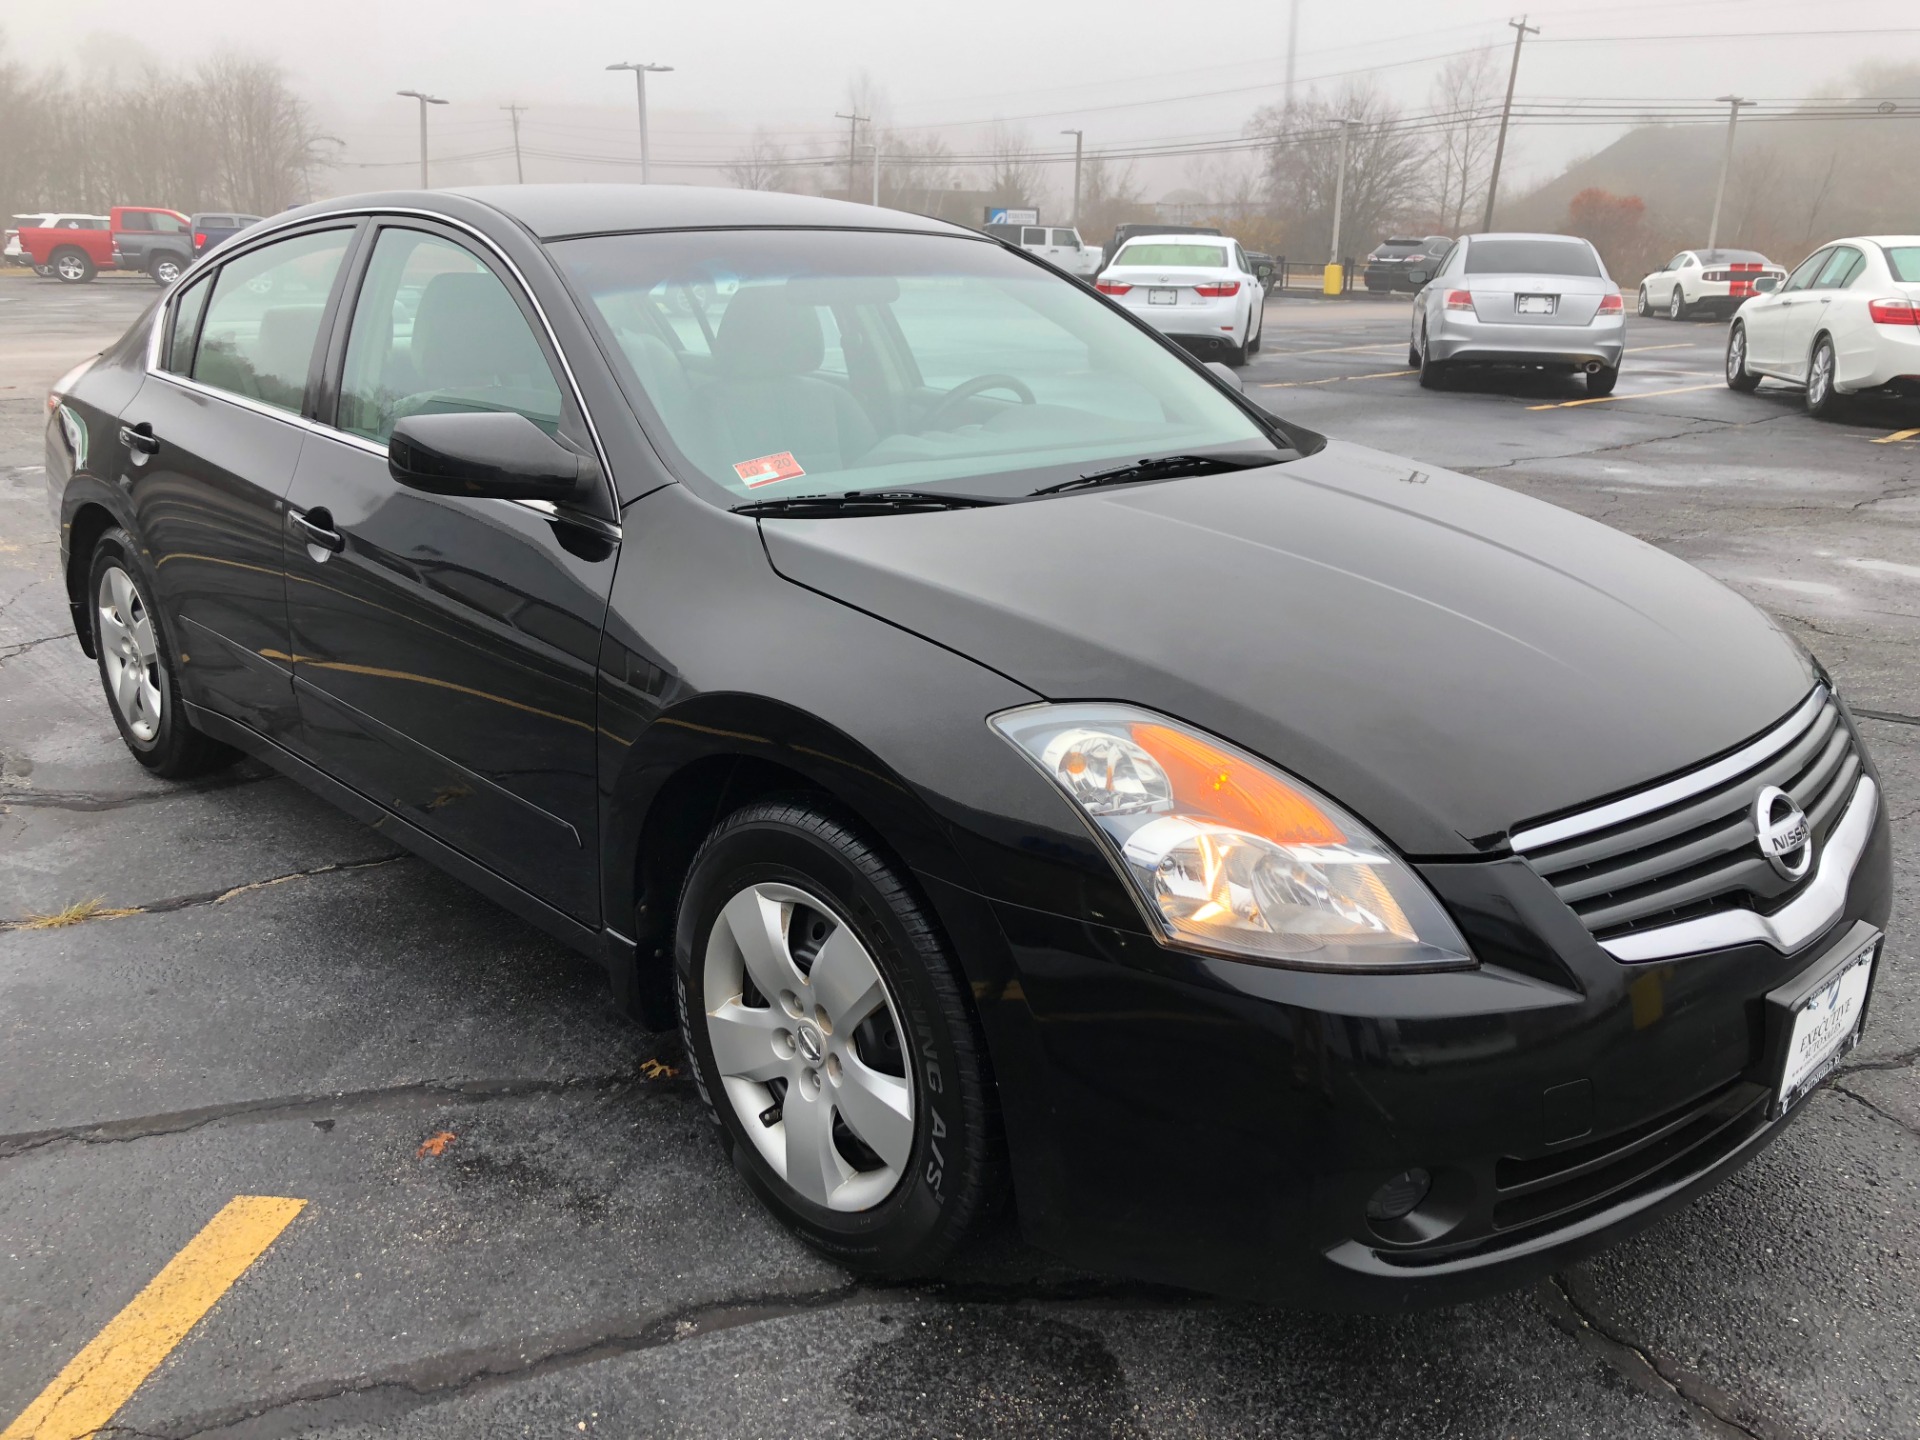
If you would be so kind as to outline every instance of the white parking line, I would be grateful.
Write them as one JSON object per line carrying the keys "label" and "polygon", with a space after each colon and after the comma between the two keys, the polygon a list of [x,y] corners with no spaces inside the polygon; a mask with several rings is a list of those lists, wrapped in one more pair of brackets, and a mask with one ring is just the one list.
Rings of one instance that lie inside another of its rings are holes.
{"label": "white parking line", "polygon": [[1411,375],[1419,373],[1411,368],[1387,372],[1377,372],[1363,375],[1335,376],[1307,381],[1285,382],[1256,382],[1256,388],[1296,388],[1379,378],[1393,378]]}

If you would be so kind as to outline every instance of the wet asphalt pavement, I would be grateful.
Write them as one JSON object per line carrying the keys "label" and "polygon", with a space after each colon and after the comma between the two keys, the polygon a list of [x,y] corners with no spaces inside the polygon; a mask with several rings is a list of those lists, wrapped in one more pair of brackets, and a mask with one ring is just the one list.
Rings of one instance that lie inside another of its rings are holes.
{"label": "wet asphalt pavement", "polygon": [[[1720,324],[1634,320],[1618,394],[1592,405],[1574,381],[1480,382],[1430,395],[1405,371],[1406,303],[1274,301],[1265,353],[1244,374],[1261,403],[1320,430],[1500,483],[1603,519],[1696,563],[1765,606],[1826,660],[1863,720],[1895,817],[1897,908],[1864,1044],[1779,1141],[1724,1185],[1630,1241],[1531,1289],[1481,1303],[1392,1318],[1331,1318],[1238,1306],[1071,1273],[999,1232],[968,1253],[947,1285],[893,1289],[856,1285],[765,1219],[721,1157],[671,1036],[644,1033],[617,1012],[591,965],[251,762],[192,786],[154,781],[120,747],[94,670],[68,634],[38,439],[45,382],[119,332],[157,292],[143,279],[70,287],[0,273],[0,924],[0,1201],[0,1426],[11,1420],[234,1195],[296,1196],[307,1207],[137,1390],[112,1432],[153,1436],[1271,1435],[1297,1437],[1920,1437],[1920,883],[1912,821],[1920,808],[1920,442],[1920,411],[1874,406],[1838,424],[1809,421],[1785,386],[1739,397],[1719,384]],[[87,900],[101,910],[67,927],[18,925]]]}

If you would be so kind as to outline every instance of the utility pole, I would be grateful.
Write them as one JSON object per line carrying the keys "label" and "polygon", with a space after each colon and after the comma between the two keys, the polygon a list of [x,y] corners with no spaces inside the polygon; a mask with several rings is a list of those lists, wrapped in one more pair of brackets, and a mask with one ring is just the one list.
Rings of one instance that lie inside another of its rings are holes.
{"label": "utility pole", "polygon": [[1079,220],[1082,188],[1083,130],[1077,129],[1063,129],[1060,133],[1064,135],[1072,135],[1075,139],[1072,203],[1069,222],[1077,228]]}
{"label": "utility pole", "polygon": [[1738,116],[1741,109],[1757,102],[1733,95],[1716,97],[1719,102],[1729,104],[1730,110],[1723,157],[1707,240],[1707,248],[1711,250],[1717,247],[1717,235],[1734,146]]}
{"label": "utility pole", "polygon": [[524,183],[524,177],[521,153],[519,116],[528,108],[517,104],[510,104],[498,107],[510,113],[512,128],[517,183]]}
{"label": "utility pole", "polygon": [[404,90],[396,93],[403,97],[416,99],[419,103],[420,185],[423,190],[429,187],[427,106],[432,105],[446,105],[449,101],[415,90]]}
{"label": "utility pole", "polygon": [[1290,0],[1287,49],[1286,56],[1286,76],[1284,108],[1289,115],[1294,108],[1295,96],[1296,55],[1300,0]]}
{"label": "utility pole", "polygon": [[1344,117],[1340,120],[1339,157],[1334,204],[1329,264],[1336,265],[1340,262],[1340,247],[1345,180],[1347,172],[1351,129],[1362,122],[1354,118]]}
{"label": "utility pole", "polygon": [[1518,21],[1508,21],[1509,27],[1517,30],[1508,84],[1488,187],[1482,231],[1492,230],[1497,189],[1504,152],[1522,47],[1526,33],[1539,34],[1539,28],[1528,26],[1525,15]]}
{"label": "utility pole", "polygon": [[641,184],[650,183],[650,157],[646,87],[646,75],[650,73],[667,73],[673,71],[674,66],[632,62],[621,62],[604,67],[609,71],[631,70],[636,77],[641,151]]}
{"label": "utility pole", "polygon": [[880,204],[880,159],[879,144],[877,140],[868,141],[865,148],[871,153],[872,178],[871,197],[871,204],[877,208]]}
{"label": "utility pole", "polygon": [[855,201],[855,187],[857,168],[857,128],[860,123],[871,119],[856,113],[835,112],[835,118],[844,119],[849,122],[849,140],[848,157],[849,169],[847,195],[849,201]]}

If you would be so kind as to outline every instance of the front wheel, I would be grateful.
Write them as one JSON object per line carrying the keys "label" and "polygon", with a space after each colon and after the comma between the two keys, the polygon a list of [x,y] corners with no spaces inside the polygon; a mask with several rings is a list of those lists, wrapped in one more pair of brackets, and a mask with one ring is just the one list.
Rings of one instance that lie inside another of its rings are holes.
{"label": "front wheel", "polygon": [[676,937],[676,992],[682,1030],[697,1082],[736,1167],[777,1218],[816,1249],[861,1274],[903,1279],[935,1271],[1000,1196],[1002,1162],[985,1047],[959,968],[902,873],[838,816],[806,800],[753,803],[720,823],[697,854],[680,903]]}
{"label": "front wheel", "polygon": [[1805,399],[1807,414],[1822,419],[1835,419],[1843,407],[1843,398],[1837,390],[1835,352],[1830,338],[1823,334],[1816,342],[1810,358]]}
{"label": "front wheel", "polygon": [[1761,377],[1747,369],[1747,339],[1743,324],[1737,322],[1730,328],[1725,359],[1725,376],[1728,387],[1737,392],[1750,393],[1757,389]]}
{"label": "front wheel", "polygon": [[181,702],[176,669],[161,622],[152,607],[153,586],[137,558],[137,546],[129,534],[118,527],[107,530],[97,544],[89,574],[93,647],[105,695],[125,745],[139,763],[165,778],[184,779],[224,766],[236,758],[233,751],[194,729]]}
{"label": "front wheel", "polygon": [[1654,314],[1652,302],[1646,288],[1643,284],[1638,290],[1637,301],[1637,314],[1643,318],[1649,318]]}

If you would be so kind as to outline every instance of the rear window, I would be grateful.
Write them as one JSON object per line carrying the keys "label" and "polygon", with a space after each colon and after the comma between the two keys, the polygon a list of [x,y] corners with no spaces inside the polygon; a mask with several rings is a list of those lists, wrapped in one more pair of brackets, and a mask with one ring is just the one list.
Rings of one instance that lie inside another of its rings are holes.
{"label": "rear window", "polygon": [[1594,253],[1585,243],[1570,241],[1497,238],[1471,241],[1468,247],[1465,268],[1466,274],[1532,274],[1599,277],[1601,272]]}
{"label": "rear window", "polygon": [[1225,248],[1216,245],[1173,243],[1136,242],[1128,244],[1114,264],[1141,266],[1223,268],[1227,265]]}
{"label": "rear window", "polygon": [[1890,269],[1895,280],[1902,283],[1920,283],[1920,246],[1902,246],[1886,248]]}
{"label": "rear window", "polygon": [[1768,264],[1765,256],[1761,253],[1747,250],[1717,249],[1697,252],[1702,264]]}

